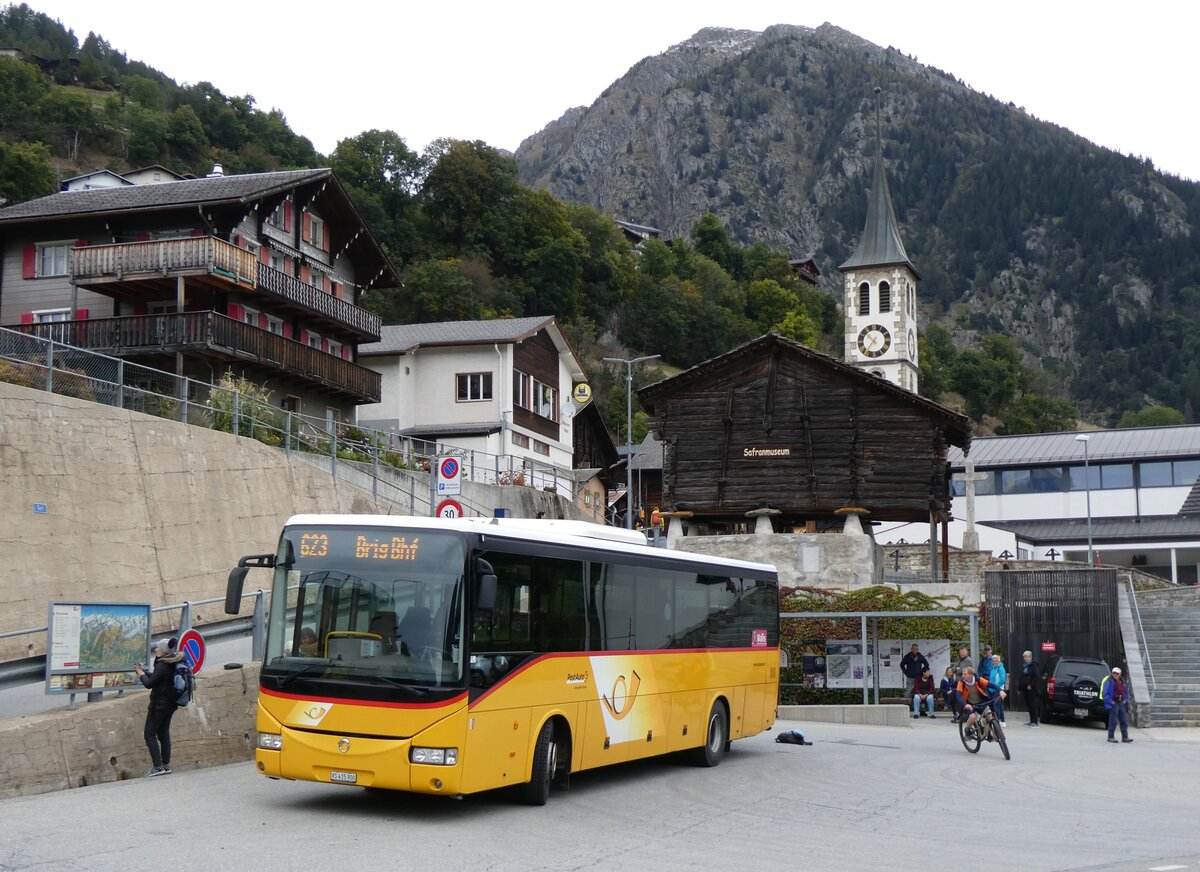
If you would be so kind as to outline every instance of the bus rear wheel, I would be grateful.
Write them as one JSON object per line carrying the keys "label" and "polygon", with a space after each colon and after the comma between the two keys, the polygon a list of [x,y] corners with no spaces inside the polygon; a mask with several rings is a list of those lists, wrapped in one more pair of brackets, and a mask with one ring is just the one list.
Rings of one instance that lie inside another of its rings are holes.
{"label": "bus rear wheel", "polygon": [[534,752],[531,780],[523,787],[523,800],[530,805],[541,806],[546,804],[549,797],[552,782],[558,766],[558,744],[554,732],[554,725],[552,721],[547,721],[539,733]]}
{"label": "bus rear wheel", "polygon": [[715,702],[708,718],[706,736],[704,745],[699,748],[693,749],[689,754],[689,760],[694,765],[705,767],[713,767],[719,764],[724,755],[729,740],[728,735],[728,719],[725,708],[721,701]]}

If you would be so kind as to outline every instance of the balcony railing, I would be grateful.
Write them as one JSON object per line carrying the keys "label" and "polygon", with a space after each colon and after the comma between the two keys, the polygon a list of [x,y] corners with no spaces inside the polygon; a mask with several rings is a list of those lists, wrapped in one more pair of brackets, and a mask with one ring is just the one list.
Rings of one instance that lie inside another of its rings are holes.
{"label": "balcony railing", "polygon": [[74,280],[121,280],[178,274],[203,273],[222,275],[240,284],[254,286],[257,260],[253,253],[211,236],[201,236],[176,239],[78,247],[71,249],[71,275]]}
{"label": "balcony railing", "polygon": [[379,316],[258,261],[253,253],[211,236],[89,246],[70,249],[71,275],[76,284],[86,285],[174,276],[203,274],[220,276],[246,289],[251,289],[286,301],[352,330],[362,339],[376,341],[380,338],[381,320]]}
{"label": "balcony railing", "polygon": [[257,273],[257,289],[261,292],[275,295],[341,323],[355,328],[365,338],[376,342],[381,336],[381,317],[336,297],[260,262]]}
{"label": "balcony railing", "polygon": [[23,333],[117,356],[190,351],[230,359],[251,360],[261,365],[276,367],[290,374],[350,395],[362,402],[379,402],[381,395],[381,377],[379,373],[313,348],[211,311],[19,325],[10,328]]}

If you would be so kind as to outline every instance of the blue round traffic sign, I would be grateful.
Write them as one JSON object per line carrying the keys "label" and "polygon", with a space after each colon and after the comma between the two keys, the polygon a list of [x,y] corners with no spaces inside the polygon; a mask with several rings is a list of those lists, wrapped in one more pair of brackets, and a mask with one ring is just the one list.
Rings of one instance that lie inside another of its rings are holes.
{"label": "blue round traffic sign", "polygon": [[441,476],[445,479],[451,479],[456,477],[459,472],[459,466],[458,461],[454,458],[446,458],[441,461]]}
{"label": "blue round traffic sign", "polygon": [[189,666],[194,674],[200,674],[205,658],[205,643],[199,632],[194,629],[189,629],[179,636],[178,650],[182,652]]}

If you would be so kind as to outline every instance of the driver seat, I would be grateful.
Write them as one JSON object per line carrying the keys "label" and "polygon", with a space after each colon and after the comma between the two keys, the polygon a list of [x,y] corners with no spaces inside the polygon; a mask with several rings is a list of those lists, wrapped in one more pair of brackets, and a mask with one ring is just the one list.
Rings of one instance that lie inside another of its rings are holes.
{"label": "driver seat", "polygon": [[432,621],[430,609],[423,606],[411,606],[400,623],[398,631],[402,641],[407,648],[409,654],[418,655],[423,648],[433,645]]}
{"label": "driver seat", "polygon": [[371,618],[369,624],[369,632],[379,636],[382,641],[382,649],[384,654],[394,654],[397,650],[397,614],[392,611],[376,612]]}

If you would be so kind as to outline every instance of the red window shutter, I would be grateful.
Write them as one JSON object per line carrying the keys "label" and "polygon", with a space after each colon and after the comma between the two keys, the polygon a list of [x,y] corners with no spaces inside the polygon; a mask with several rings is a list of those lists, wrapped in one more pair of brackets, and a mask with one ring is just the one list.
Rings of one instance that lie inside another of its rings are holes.
{"label": "red window shutter", "polygon": [[286,258],[284,261],[284,273],[289,276],[294,276],[295,272],[295,266],[294,261],[290,258]]}
{"label": "red window shutter", "polygon": [[26,313],[22,313],[20,316],[20,323],[25,324],[31,324],[35,321],[33,313],[30,312]]}
{"label": "red window shutter", "polygon": [[340,283],[335,281],[330,281],[330,294],[336,298],[340,298],[341,294],[341,287]]}
{"label": "red window shutter", "polygon": [[328,353],[329,351],[329,343],[328,339],[322,338],[321,343],[321,351]]}
{"label": "red window shutter", "polygon": [[146,232],[134,234],[135,241],[150,241],[150,233]]}
{"label": "red window shutter", "polygon": [[268,248],[262,245],[259,249],[259,255],[258,259],[261,264],[269,264],[270,260],[270,256]]}
{"label": "red window shutter", "polygon": [[191,237],[199,237],[207,235],[203,229],[197,228],[193,228],[190,232]]}
{"label": "red window shutter", "polygon": [[292,205],[291,201],[285,201],[283,205],[284,206],[283,215],[283,229],[289,232],[292,228]]}
{"label": "red window shutter", "polygon": [[301,344],[308,345],[308,331],[305,329],[301,329],[299,333],[299,341]]}
{"label": "red window shutter", "polygon": [[228,317],[241,322],[244,318],[244,306],[240,304],[230,303],[227,307],[227,311]]}
{"label": "red window shutter", "polygon": [[322,249],[327,253],[331,251],[331,240],[330,227],[328,223],[324,224],[322,238]]}
{"label": "red window shutter", "polygon": [[[22,272],[22,278],[28,279],[36,277],[36,259],[37,253],[35,244],[29,244],[24,247],[23,253]],[[23,321],[22,323],[28,323]]]}
{"label": "red window shutter", "polygon": [[245,248],[245,241],[243,237],[239,234],[235,234],[233,241],[234,245],[239,248]]}
{"label": "red window shutter", "polygon": [[304,212],[302,218],[302,241],[308,241],[311,239],[311,216],[308,212]]}
{"label": "red window shutter", "polygon": [[86,247],[91,245],[90,240],[77,240],[74,245],[77,247]]}
{"label": "red window shutter", "polygon": [[343,359],[348,361],[351,360],[351,348],[347,345],[343,345],[341,351],[341,355]]}
{"label": "red window shutter", "polygon": [[303,264],[300,267],[299,277],[302,283],[311,283],[311,268]]}
{"label": "red window shutter", "polygon": [[264,330],[268,330],[268,319],[266,313],[259,313],[258,320],[258,325],[260,329]]}
{"label": "red window shutter", "polygon": [[142,303],[135,303],[133,306],[133,311],[136,316],[146,315],[148,312],[148,308],[146,304]]}
{"label": "red window shutter", "polygon": [[290,322],[285,321],[282,326],[282,334],[284,338],[288,339],[292,339],[292,327]]}
{"label": "red window shutter", "polygon": [[76,309],[76,313],[75,320],[87,320],[89,317],[89,309]]}

